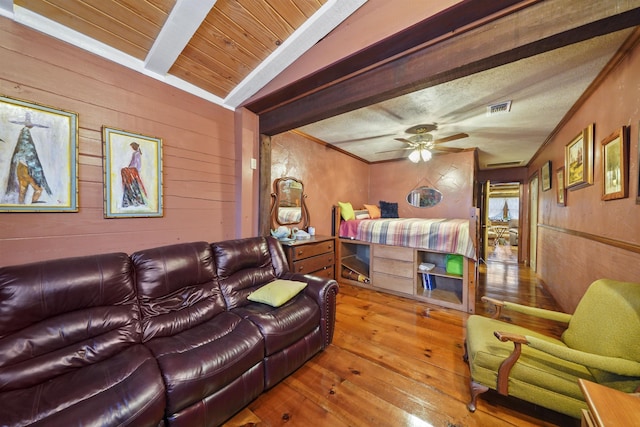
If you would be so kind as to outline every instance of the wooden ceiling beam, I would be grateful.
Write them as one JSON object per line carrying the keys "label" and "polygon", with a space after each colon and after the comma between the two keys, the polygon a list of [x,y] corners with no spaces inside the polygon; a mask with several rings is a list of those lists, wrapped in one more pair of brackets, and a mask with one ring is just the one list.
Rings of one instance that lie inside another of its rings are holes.
{"label": "wooden ceiling beam", "polygon": [[[260,115],[260,132],[270,136],[330,117],[405,94],[459,78],[601,35],[640,24],[640,7],[624,1],[574,0],[549,0],[544,2],[528,2],[527,7],[521,8],[488,24],[453,35],[437,43],[413,50],[379,66],[369,68],[348,78],[337,78],[335,67],[325,71],[330,74],[324,80],[336,79],[319,89],[310,84],[304,92],[290,93],[284,87],[280,93],[269,98],[271,105],[262,98],[245,106]],[[343,64],[346,70],[350,70],[349,57],[337,65]],[[374,50],[369,53],[380,62],[382,55]],[[384,45],[393,44],[394,35],[384,41]],[[322,71],[316,77],[322,81]]]}

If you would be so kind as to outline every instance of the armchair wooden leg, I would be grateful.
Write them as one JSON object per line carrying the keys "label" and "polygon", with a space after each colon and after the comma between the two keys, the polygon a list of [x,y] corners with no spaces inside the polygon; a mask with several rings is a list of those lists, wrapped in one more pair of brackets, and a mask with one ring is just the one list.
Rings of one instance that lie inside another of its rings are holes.
{"label": "armchair wooden leg", "polygon": [[489,388],[485,386],[470,380],[471,401],[467,405],[468,410],[471,412],[475,412],[476,408],[476,404],[477,398],[480,394],[485,392],[489,390]]}

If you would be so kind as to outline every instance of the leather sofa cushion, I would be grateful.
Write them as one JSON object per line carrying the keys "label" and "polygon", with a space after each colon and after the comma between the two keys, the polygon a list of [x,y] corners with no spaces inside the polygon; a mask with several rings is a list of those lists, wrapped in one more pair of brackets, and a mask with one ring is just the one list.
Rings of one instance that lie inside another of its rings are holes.
{"label": "leather sofa cushion", "polygon": [[[167,387],[167,414],[173,414],[199,402],[229,384],[257,364],[262,363],[264,356],[264,347],[262,338],[256,326],[234,314],[227,312],[219,313],[214,319],[193,327],[173,336],[154,338],[146,343],[157,359]],[[263,378],[258,386],[263,387]]]}
{"label": "leather sofa cushion", "polygon": [[114,426],[118,425],[157,426],[163,420],[165,405],[165,389],[157,364],[150,351],[140,343],[124,350],[113,357],[56,377],[40,384],[0,394],[0,419],[3,426],[21,426],[39,422],[44,426]]}
{"label": "leather sofa cushion", "polygon": [[320,323],[320,308],[314,300],[304,293],[300,293],[287,303],[277,308],[261,303],[252,303],[233,310],[238,315],[248,319],[258,326],[265,341],[266,355],[271,355],[294,343],[318,327]]}
{"label": "leather sofa cushion", "polygon": [[175,335],[206,322],[225,310],[226,307],[216,277],[210,245],[204,241],[159,247],[136,252],[131,257],[135,266],[136,280],[142,314],[143,342],[158,337]]}
{"label": "leather sofa cushion", "polygon": [[[261,286],[278,278],[278,274],[283,274],[281,257],[286,259],[278,242],[274,238],[256,237],[252,238],[225,241],[212,244],[220,286],[229,310],[251,303],[247,299],[248,295]],[[272,251],[276,251],[276,257],[272,257]],[[277,247],[272,247],[274,242]]]}
{"label": "leather sofa cushion", "polygon": [[29,387],[111,357],[140,341],[139,313],[134,290],[132,266],[127,254],[104,254],[95,256],[71,258],[0,268],[0,392],[17,388]]}
{"label": "leather sofa cushion", "polygon": [[[45,425],[109,425],[109,421],[100,421],[106,412],[116,424],[125,424],[130,417],[135,420],[153,420],[156,425],[162,418],[164,403],[163,386],[158,368],[149,351],[141,345],[141,330],[133,280],[133,269],[129,257],[122,252],[64,259],[0,268],[0,403],[0,420],[9,425],[43,420]],[[98,412],[95,408],[108,408]]]}

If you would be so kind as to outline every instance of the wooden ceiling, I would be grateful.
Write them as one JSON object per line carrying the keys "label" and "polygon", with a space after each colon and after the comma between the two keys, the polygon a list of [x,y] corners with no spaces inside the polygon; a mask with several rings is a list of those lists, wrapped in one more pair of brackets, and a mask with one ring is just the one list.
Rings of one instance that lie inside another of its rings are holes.
{"label": "wooden ceiling", "polygon": [[235,1],[227,0],[218,0],[212,10],[170,70],[170,73],[194,84],[223,98],[279,46],[300,26],[316,12],[326,0],[274,0],[266,1],[244,0]]}
{"label": "wooden ceiling", "polygon": [[[168,70],[168,74],[183,80],[223,99],[321,7],[327,0],[203,0],[198,0],[200,5],[215,3],[201,20],[195,31]],[[14,4],[44,17],[142,61],[146,60],[177,3],[173,0],[15,0]],[[176,19],[169,22],[179,34],[184,22]],[[194,8],[190,5],[183,8]]]}

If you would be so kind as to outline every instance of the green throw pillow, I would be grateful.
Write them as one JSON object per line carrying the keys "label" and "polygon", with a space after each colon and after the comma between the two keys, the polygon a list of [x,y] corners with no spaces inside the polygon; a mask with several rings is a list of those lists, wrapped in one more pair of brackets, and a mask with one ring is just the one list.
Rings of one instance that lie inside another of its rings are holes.
{"label": "green throw pillow", "polygon": [[261,287],[248,295],[248,300],[255,302],[263,303],[275,307],[279,307],[287,302],[301,291],[308,285],[304,282],[278,279]]}
{"label": "green throw pillow", "polygon": [[338,202],[338,206],[339,205],[342,218],[346,221],[355,219],[355,213],[351,203],[349,202]]}

